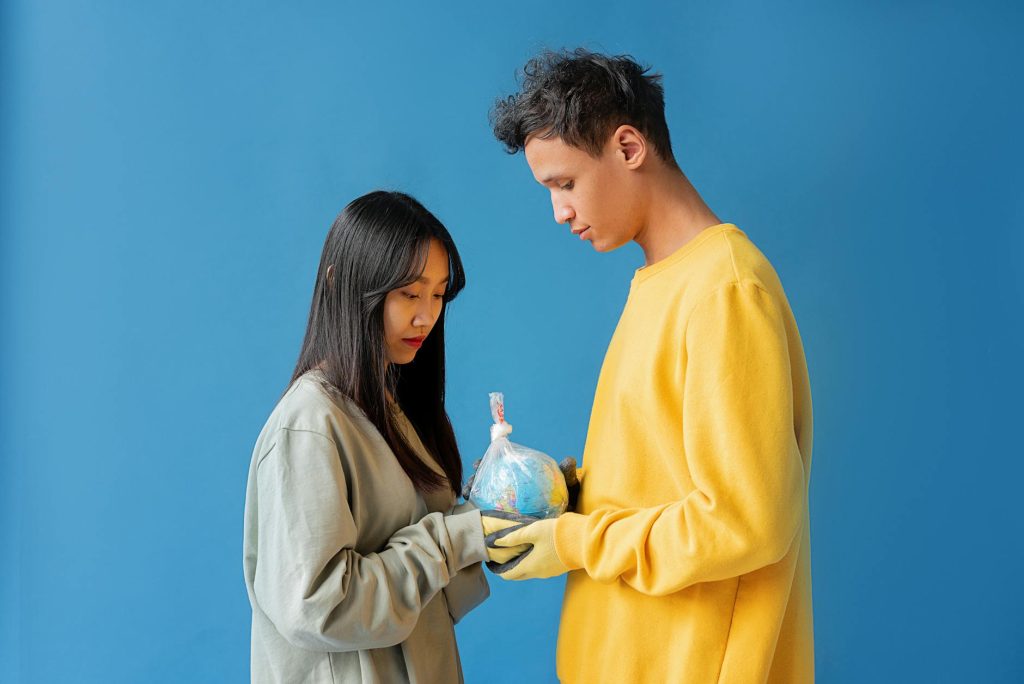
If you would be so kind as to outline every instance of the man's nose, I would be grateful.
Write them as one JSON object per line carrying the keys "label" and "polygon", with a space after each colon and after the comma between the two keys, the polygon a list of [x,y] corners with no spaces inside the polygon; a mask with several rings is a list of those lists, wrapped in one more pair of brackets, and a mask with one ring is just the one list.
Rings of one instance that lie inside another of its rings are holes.
{"label": "man's nose", "polygon": [[567,204],[561,203],[552,197],[552,202],[555,221],[560,224],[564,224],[572,220],[575,215],[573,209]]}

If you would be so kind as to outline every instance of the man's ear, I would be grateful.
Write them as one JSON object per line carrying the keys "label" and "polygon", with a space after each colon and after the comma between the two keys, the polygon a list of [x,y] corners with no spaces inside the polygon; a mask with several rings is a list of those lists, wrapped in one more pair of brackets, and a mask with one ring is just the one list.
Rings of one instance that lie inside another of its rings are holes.
{"label": "man's ear", "polygon": [[645,161],[648,150],[648,145],[646,139],[638,129],[630,125],[622,125],[615,130],[612,137],[613,151],[624,160],[628,168],[635,169],[641,167]]}
{"label": "man's ear", "polygon": [[334,278],[334,264],[330,265],[329,264],[326,274],[327,287],[332,287]]}

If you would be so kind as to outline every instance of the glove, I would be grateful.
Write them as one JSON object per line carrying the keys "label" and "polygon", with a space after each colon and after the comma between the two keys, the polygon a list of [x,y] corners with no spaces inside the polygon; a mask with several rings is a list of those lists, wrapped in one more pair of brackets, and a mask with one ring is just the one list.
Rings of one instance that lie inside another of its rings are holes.
{"label": "glove", "polygon": [[567,511],[575,511],[579,495],[580,494],[582,471],[577,469],[577,463],[574,457],[567,457],[558,464],[567,486],[568,492],[568,504]]}
{"label": "glove", "polygon": [[554,530],[557,519],[542,519],[515,525],[497,532],[493,536],[485,539],[489,554],[492,547],[512,549],[526,548],[527,550],[501,565],[494,567],[488,563],[490,569],[504,579],[515,580],[548,578],[566,573],[570,570],[557,555],[554,543]]}
{"label": "glove", "polygon": [[529,547],[525,545],[517,546],[495,546],[490,542],[495,536],[506,530],[517,528],[536,520],[535,518],[497,510],[481,511],[481,521],[488,557],[487,567],[492,570],[505,564],[527,551]]}
{"label": "glove", "polygon": [[463,498],[468,501],[477,472],[483,459],[481,458],[473,462],[473,470],[469,478],[463,487],[461,493]]}

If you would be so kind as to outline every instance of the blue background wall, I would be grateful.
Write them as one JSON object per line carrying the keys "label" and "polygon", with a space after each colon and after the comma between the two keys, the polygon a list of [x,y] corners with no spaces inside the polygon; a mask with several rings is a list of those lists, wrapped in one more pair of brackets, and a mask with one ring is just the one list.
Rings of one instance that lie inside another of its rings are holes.
{"label": "blue background wall", "polygon": [[[321,242],[335,214],[353,197],[380,186],[410,190],[450,226],[467,263],[470,287],[450,310],[450,411],[468,462],[484,451],[488,434],[487,390],[504,389],[518,440],[558,455],[580,454],[600,362],[641,254],[634,246],[600,256],[553,224],[546,192],[533,182],[522,157],[508,157],[491,138],[486,114],[494,98],[514,88],[514,70],[540,46],[582,45],[635,55],[663,72],[676,156],[719,215],[746,230],[779,269],[803,331],[815,397],[816,444],[811,496],[817,661],[820,682],[1019,681],[1024,677],[1020,439],[1024,292],[1022,13],[1013,3],[643,3],[517,3],[503,6],[372,3],[140,3],[7,0],[0,25],[2,407],[0,481],[0,680],[8,682],[235,682],[248,678],[249,608],[241,576],[241,516],[250,450],[297,357]],[[492,600],[458,627],[468,682],[551,682],[561,580],[508,585],[495,580]]]}

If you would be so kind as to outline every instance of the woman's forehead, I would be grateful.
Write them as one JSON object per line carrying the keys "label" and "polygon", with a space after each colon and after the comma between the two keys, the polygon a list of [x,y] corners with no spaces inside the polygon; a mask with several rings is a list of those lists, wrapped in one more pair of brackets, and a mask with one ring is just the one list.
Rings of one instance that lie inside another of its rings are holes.
{"label": "woman's forehead", "polygon": [[448,282],[450,277],[449,268],[449,257],[446,249],[438,239],[432,237],[427,248],[423,252],[418,268],[418,273],[414,281],[430,285]]}

